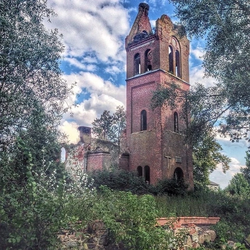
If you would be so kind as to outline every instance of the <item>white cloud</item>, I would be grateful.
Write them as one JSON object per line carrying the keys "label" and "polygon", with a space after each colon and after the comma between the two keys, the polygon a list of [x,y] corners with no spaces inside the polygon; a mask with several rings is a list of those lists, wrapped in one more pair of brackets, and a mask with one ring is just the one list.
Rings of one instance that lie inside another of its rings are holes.
{"label": "white cloud", "polygon": [[122,69],[121,69],[117,66],[116,65],[112,65],[112,66],[106,68],[105,71],[106,72],[112,75],[115,75],[121,72],[122,71],[124,70]]}
{"label": "white cloud", "polygon": [[78,127],[80,126],[74,122],[62,121],[61,125],[59,126],[59,130],[64,133],[64,134],[68,136],[67,140],[68,138],[69,143],[73,143],[74,144],[78,143],[80,139],[79,134]]}
{"label": "white cloud", "polygon": [[79,69],[92,72],[96,70],[96,65],[92,64],[87,64],[80,61],[75,58],[70,58],[68,57],[63,60],[66,61],[70,63],[72,65],[78,68]]}
{"label": "white cloud", "polygon": [[[69,82],[77,82],[72,91],[72,95],[68,99],[67,104],[71,107],[70,111],[64,115],[64,119],[67,120],[72,119],[79,125],[91,126],[92,122],[103,113],[104,110],[108,110],[114,112],[117,106],[125,105],[125,85],[116,86],[109,81],[105,81],[100,77],[92,73],[86,72],[81,72],[78,74],[65,75],[64,78]],[[81,93],[82,89],[83,89],[91,95],[87,100],[83,100],[79,105],[74,105],[77,100],[77,95]],[[73,116],[70,115],[73,114]]]}
{"label": "white cloud", "polygon": [[191,47],[190,55],[193,56],[194,56],[194,58],[200,61],[203,61],[205,53],[205,52],[204,48],[200,47],[191,48],[193,47]]}
{"label": "white cloud", "polygon": [[210,180],[211,180],[221,185],[219,186],[224,189],[227,186],[234,175],[239,172],[241,168],[245,167],[245,158],[246,154],[245,153],[247,149],[247,143],[245,140],[241,140],[238,142],[233,143],[231,142],[229,137],[220,137],[218,134],[216,138],[222,147],[222,153],[223,153],[229,157],[231,161],[229,165],[230,166],[229,170],[226,171],[226,173],[223,173],[222,166],[219,164],[217,169],[210,174]]}
{"label": "white cloud", "polygon": [[210,77],[205,77],[205,75],[204,68],[203,68],[199,65],[200,66],[192,67],[192,68],[190,72],[190,82],[191,86],[195,84],[196,83],[200,83],[204,85],[205,87],[209,87],[213,86],[216,81],[214,78]]}
{"label": "white cloud", "polygon": [[[190,56],[191,69],[190,72],[190,82],[191,86],[195,84],[196,83],[200,83],[204,85],[205,87],[209,87],[213,86],[216,81],[215,78],[205,76],[205,71],[203,67],[202,68],[202,63],[205,53],[204,49],[198,45],[194,48],[191,47]],[[192,60],[198,60],[198,63],[194,61]]]}
{"label": "white cloud", "polygon": [[118,0],[109,0],[108,3],[104,0],[93,1],[83,0],[74,0],[70,1],[62,0],[49,0],[48,2],[51,7],[54,8],[58,16],[52,19],[52,23],[53,27],[57,27],[63,35],[63,39],[66,46],[66,54],[75,57],[79,57],[90,51],[96,55],[99,60],[106,62],[110,59],[124,61],[123,44],[123,40],[129,29],[128,16],[128,10],[121,5]]}
{"label": "white cloud", "polygon": [[228,185],[230,181],[236,173],[239,173],[241,168],[244,167],[238,159],[232,157],[231,160],[229,171],[228,169],[225,174],[224,172],[223,172],[221,164],[218,165],[217,169],[210,174],[210,180],[211,180],[219,184],[222,189],[224,189]]}

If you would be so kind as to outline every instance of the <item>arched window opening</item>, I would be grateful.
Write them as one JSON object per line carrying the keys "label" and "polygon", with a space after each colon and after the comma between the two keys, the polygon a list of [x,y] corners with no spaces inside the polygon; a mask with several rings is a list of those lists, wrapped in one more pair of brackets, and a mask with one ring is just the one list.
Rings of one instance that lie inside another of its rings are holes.
{"label": "arched window opening", "polygon": [[145,67],[146,67],[145,71],[151,71],[152,69],[152,52],[149,48],[147,51],[146,49],[145,56]]}
{"label": "arched window opening", "polygon": [[138,165],[137,170],[138,177],[141,177],[143,175],[142,171],[142,167],[140,165],[139,167]]}
{"label": "arched window opening", "polygon": [[178,132],[177,133],[179,132],[179,128],[178,115],[176,111],[174,114],[174,132]]}
{"label": "arched window opening", "polygon": [[173,49],[170,45],[169,48],[169,72],[172,73],[174,72],[173,63]]}
{"label": "arched window opening", "polygon": [[180,55],[178,50],[176,50],[175,53],[175,75],[179,77],[181,77],[180,70]]}
{"label": "arched window opening", "polygon": [[141,117],[140,115],[141,121],[141,131],[146,130],[147,130],[147,114],[146,110],[142,110],[141,113]]}
{"label": "arched window opening", "polygon": [[134,74],[136,75],[141,73],[141,66],[140,55],[141,54],[137,53],[134,58]]}
{"label": "arched window opening", "polygon": [[181,77],[181,60],[180,45],[178,39],[174,37],[173,36],[170,40],[169,47],[169,72],[176,75],[177,77]]}
{"label": "arched window opening", "polygon": [[183,181],[184,174],[183,173],[182,169],[178,167],[177,167],[174,172],[174,174],[173,178],[177,181],[180,182],[178,181]]}
{"label": "arched window opening", "polygon": [[149,166],[145,166],[144,168],[145,182],[149,184],[150,184],[150,167]]}

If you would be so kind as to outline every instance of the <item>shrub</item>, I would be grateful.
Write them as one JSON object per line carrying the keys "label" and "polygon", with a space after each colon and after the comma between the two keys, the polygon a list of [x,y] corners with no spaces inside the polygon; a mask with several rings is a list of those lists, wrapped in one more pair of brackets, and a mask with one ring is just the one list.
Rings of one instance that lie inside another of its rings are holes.
{"label": "shrub", "polygon": [[99,204],[95,206],[95,210],[98,211],[100,217],[104,222],[106,226],[117,243],[123,243],[126,249],[148,250],[151,249],[167,249],[172,235],[161,227],[156,227],[156,219],[158,216],[158,212],[156,208],[156,204],[153,195],[146,195],[140,196],[134,195],[130,192],[119,191],[115,191],[102,186],[100,189],[101,194]]}
{"label": "shrub", "polygon": [[57,232],[63,225],[66,220],[66,216],[63,209],[65,201],[65,198],[62,181],[58,183],[58,187],[55,188],[53,192],[46,189],[42,179],[38,182],[34,181],[32,174],[27,173],[28,176],[26,185],[22,187],[17,187],[14,185],[8,189],[3,189],[0,201],[0,213],[1,221],[0,225],[1,229],[0,240],[2,249],[53,249],[57,243]]}
{"label": "shrub", "polygon": [[159,195],[163,194],[167,194],[171,196],[172,195],[183,195],[187,194],[187,188],[188,186],[181,181],[177,181],[174,179],[162,179],[164,180],[160,180],[156,185],[154,189],[155,189],[155,194]]}
{"label": "shrub", "polygon": [[147,194],[160,195],[164,194],[173,195],[183,195],[187,193],[187,186],[182,182],[178,182],[173,179],[171,180],[167,179],[161,180],[155,185],[151,185],[147,184],[143,178],[135,175],[135,173],[128,171],[116,169],[109,170],[101,170],[93,172],[90,176],[94,181],[94,186],[98,189],[101,185],[106,186],[112,189],[122,191],[129,191],[135,194]]}
{"label": "shrub", "polygon": [[100,186],[106,186],[110,188],[111,189],[122,191],[129,191],[135,194],[143,194],[150,193],[150,185],[147,184],[141,177],[137,177],[133,172],[126,171],[124,170],[112,169],[111,171],[107,170],[97,171],[93,172],[90,176],[93,180],[94,181],[94,185],[98,190]]}

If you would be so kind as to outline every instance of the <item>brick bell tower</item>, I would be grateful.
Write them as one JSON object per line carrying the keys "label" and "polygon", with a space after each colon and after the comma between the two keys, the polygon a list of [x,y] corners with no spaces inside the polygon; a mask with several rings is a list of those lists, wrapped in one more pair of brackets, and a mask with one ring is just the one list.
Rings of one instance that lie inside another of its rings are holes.
{"label": "brick bell tower", "polygon": [[193,189],[193,177],[192,152],[189,146],[184,143],[184,137],[182,133],[185,127],[185,123],[180,116],[180,107],[173,110],[169,107],[159,107],[153,111],[150,106],[153,92],[161,86],[165,87],[169,87],[171,83],[177,84],[180,92],[188,91],[190,87],[189,83],[189,40],[185,37],[179,37],[170,18],[166,15],[162,15],[156,22],[156,29],[153,33],[148,16],[149,6],[145,3],[140,3],[138,13],[130,32],[126,39],[125,43],[127,55],[127,102],[126,106],[127,114],[126,141],[129,154],[129,170],[137,172],[139,176],[143,176],[147,182],[154,184],[159,180],[164,178],[173,179],[183,179],[185,183],[189,185],[189,189]]}

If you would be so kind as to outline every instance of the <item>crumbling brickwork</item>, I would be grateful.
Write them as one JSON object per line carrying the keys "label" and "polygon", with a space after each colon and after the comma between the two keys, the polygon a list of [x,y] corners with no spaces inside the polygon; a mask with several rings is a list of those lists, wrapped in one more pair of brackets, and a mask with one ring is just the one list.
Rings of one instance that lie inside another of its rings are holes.
{"label": "crumbling brickwork", "polygon": [[156,30],[153,34],[148,16],[149,6],[144,3],[139,5],[139,10],[137,16],[125,43],[127,55],[127,101],[126,108],[127,116],[126,139],[126,147],[129,154],[129,164],[128,169],[132,171],[138,171],[138,174],[144,176],[146,180],[153,184],[163,178],[169,178],[184,179],[191,189],[193,188],[193,179],[192,152],[189,145],[185,144],[183,132],[186,125],[180,116],[180,107],[177,105],[173,110],[169,107],[159,107],[152,111],[151,104],[151,99],[154,91],[161,87],[168,87],[173,83],[177,84],[179,93],[184,93],[189,90],[189,65],[188,61],[189,53],[189,41],[185,36],[179,37],[177,30],[178,26],[175,26],[167,15],[164,15],[156,21]]}

